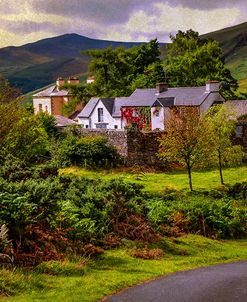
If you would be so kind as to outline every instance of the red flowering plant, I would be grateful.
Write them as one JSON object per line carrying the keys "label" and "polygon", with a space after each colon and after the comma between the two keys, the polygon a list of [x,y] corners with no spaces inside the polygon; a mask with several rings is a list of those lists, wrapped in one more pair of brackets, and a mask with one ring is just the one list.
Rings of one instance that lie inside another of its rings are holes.
{"label": "red flowering plant", "polygon": [[151,128],[151,109],[148,107],[123,107],[121,110],[121,116],[127,127],[135,127],[140,130],[150,130]]}

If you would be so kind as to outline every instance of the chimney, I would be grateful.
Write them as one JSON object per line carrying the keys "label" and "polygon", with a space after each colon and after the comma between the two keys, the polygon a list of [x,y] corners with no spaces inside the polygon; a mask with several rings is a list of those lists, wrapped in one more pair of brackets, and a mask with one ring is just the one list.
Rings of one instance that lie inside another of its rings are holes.
{"label": "chimney", "polygon": [[63,78],[59,77],[56,81],[56,86],[59,88],[65,84],[65,80]]}
{"label": "chimney", "polygon": [[159,95],[161,93],[167,91],[168,88],[168,84],[164,82],[159,82],[161,83],[157,83],[156,86],[156,90]]}
{"label": "chimney", "polygon": [[210,80],[206,82],[206,92],[219,92],[220,90],[220,82],[215,80]]}
{"label": "chimney", "polygon": [[75,77],[70,77],[68,81],[68,84],[75,85],[79,84],[80,82],[79,78]]}
{"label": "chimney", "polygon": [[86,83],[87,81],[87,84],[93,83],[95,80],[94,76],[90,76],[88,77]]}

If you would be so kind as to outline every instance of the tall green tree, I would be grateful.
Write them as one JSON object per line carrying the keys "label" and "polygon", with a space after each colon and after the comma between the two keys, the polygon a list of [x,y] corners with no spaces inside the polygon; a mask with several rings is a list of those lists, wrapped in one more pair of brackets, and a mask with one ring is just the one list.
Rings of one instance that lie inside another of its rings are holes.
{"label": "tall green tree", "polygon": [[164,80],[164,72],[162,63],[160,59],[160,51],[157,39],[156,39],[140,46],[131,48],[127,50],[121,47],[115,49],[109,48],[101,50],[90,50],[85,53],[92,57],[89,67],[89,72],[95,76],[95,82],[91,87],[96,95],[107,97],[122,96],[127,96],[132,93],[136,87],[147,87],[154,86],[157,80]]}
{"label": "tall green tree", "polygon": [[236,164],[241,164],[243,159],[244,154],[241,146],[233,144],[232,138],[236,129],[236,122],[233,118],[233,113],[230,112],[229,109],[222,105],[218,105],[211,108],[207,114],[205,118],[207,123],[207,128],[210,132],[211,141],[210,146],[210,155],[208,159],[209,163],[218,166],[220,176],[220,180],[222,185],[224,184],[223,173],[222,168],[225,166],[230,166]]}
{"label": "tall green tree", "polygon": [[205,39],[200,37],[198,32],[191,30],[185,32],[179,31],[175,36],[171,35],[170,37],[172,41],[167,50],[167,56],[165,62],[166,72],[169,79],[169,84],[172,86],[196,86],[205,85],[205,82],[210,79],[222,82],[222,94],[228,99],[234,98],[238,85],[237,80],[233,78],[230,72],[226,67],[224,63],[222,50],[217,41],[210,39]]}

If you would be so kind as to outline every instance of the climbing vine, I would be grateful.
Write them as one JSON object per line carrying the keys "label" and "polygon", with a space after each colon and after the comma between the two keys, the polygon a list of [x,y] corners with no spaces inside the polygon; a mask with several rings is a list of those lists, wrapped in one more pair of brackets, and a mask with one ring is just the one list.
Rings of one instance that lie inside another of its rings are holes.
{"label": "climbing vine", "polygon": [[128,127],[135,127],[140,130],[150,130],[151,128],[151,111],[150,107],[125,107],[121,109],[122,118]]}

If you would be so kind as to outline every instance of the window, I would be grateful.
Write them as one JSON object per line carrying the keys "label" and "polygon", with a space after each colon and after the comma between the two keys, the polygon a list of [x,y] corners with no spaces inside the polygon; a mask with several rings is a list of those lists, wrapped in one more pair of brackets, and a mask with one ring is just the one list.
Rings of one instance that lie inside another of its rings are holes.
{"label": "window", "polygon": [[114,125],[114,129],[118,129],[118,125]]}
{"label": "window", "polygon": [[155,114],[156,117],[159,117],[159,111],[156,111]]}
{"label": "window", "polygon": [[98,108],[98,122],[103,122],[103,108]]}
{"label": "window", "polygon": [[138,117],[139,115],[137,110],[134,110],[132,116],[134,117]]}
{"label": "window", "polygon": [[85,128],[89,128],[88,125],[85,125]]}
{"label": "window", "polygon": [[107,129],[107,124],[96,124],[96,128],[99,129]]}
{"label": "window", "polygon": [[39,106],[39,112],[42,112],[43,111],[42,106],[42,104],[37,105]]}
{"label": "window", "polygon": [[236,129],[235,134],[237,139],[238,138],[242,138],[243,136],[243,126],[239,125],[241,126],[237,126]]}
{"label": "window", "polygon": [[48,113],[48,106],[45,106],[45,112]]}

